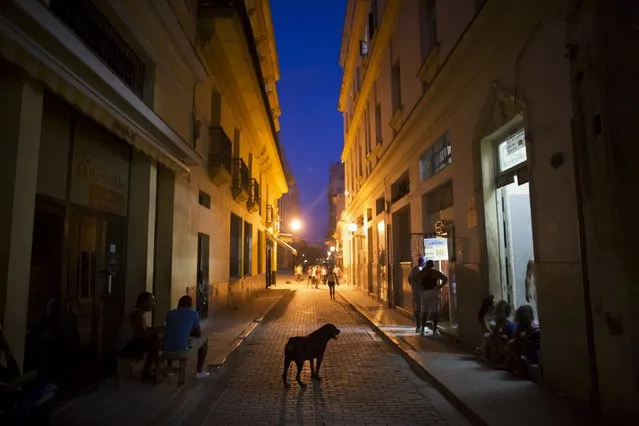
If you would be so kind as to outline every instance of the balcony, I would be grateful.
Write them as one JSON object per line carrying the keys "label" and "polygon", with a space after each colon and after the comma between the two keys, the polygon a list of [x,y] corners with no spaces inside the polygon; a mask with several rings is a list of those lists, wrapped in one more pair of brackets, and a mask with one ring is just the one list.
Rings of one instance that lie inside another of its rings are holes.
{"label": "balcony", "polygon": [[255,178],[251,178],[249,186],[249,197],[247,203],[247,208],[250,213],[256,213],[260,208],[261,204],[260,191],[260,187],[259,183]]}
{"label": "balcony", "polygon": [[211,126],[209,129],[209,159],[208,168],[211,181],[218,186],[230,183],[232,175],[232,143],[230,139],[226,134],[221,126]]}
{"label": "balcony", "polygon": [[232,193],[233,197],[237,202],[242,203],[246,202],[249,198],[249,170],[242,158],[234,158],[233,161],[232,186]]}
{"label": "balcony", "polygon": [[51,11],[55,15],[63,22],[78,36],[131,91],[141,98],[143,93],[145,70],[145,64],[108,21],[91,0],[76,0],[72,2],[65,0],[52,0],[46,3]]}
{"label": "balcony", "polygon": [[266,227],[269,228],[273,226],[274,222],[274,211],[273,206],[269,204],[266,208]]}

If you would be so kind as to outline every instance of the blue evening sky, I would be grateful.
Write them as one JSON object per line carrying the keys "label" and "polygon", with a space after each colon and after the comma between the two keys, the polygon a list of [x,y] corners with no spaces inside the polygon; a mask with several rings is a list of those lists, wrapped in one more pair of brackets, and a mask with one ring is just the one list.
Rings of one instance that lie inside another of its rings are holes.
{"label": "blue evening sky", "polygon": [[327,190],[329,163],[339,161],[343,144],[343,121],[337,107],[341,78],[341,69],[339,65],[339,56],[346,4],[346,0],[271,0],[271,5],[280,69],[280,79],[278,89],[282,112],[280,137],[294,173],[300,193],[302,219],[304,223],[303,237],[310,240],[324,240],[328,218]]}

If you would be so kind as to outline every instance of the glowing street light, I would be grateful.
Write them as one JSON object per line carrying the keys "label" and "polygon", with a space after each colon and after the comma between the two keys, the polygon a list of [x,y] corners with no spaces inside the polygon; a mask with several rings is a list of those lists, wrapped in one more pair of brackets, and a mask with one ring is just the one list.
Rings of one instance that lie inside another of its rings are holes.
{"label": "glowing street light", "polygon": [[357,231],[357,224],[355,223],[350,223],[348,226],[348,230],[353,233]]}
{"label": "glowing street light", "polygon": [[335,246],[330,246],[329,250],[331,251],[329,252],[335,252],[336,248]]}
{"label": "glowing street light", "polygon": [[290,224],[291,228],[292,231],[297,232],[301,230],[302,226],[302,222],[298,219],[293,219]]}

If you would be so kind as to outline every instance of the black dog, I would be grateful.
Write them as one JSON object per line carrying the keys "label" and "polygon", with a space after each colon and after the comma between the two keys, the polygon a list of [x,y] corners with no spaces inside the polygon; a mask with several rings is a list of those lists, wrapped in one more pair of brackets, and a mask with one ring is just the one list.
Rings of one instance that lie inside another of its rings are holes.
{"label": "black dog", "polygon": [[[282,376],[285,387],[289,387],[288,380],[288,372],[290,363],[294,361],[297,367],[296,379],[302,388],[306,386],[301,380],[301,374],[305,361],[309,360],[311,368],[311,378],[315,380],[320,380],[319,371],[326,348],[327,344],[330,339],[336,339],[341,332],[335,325],[328,323],[307,336],[297,336],[289,338],[284,351],[284,372]],[[313,359],[317,360],[314,366]]]}

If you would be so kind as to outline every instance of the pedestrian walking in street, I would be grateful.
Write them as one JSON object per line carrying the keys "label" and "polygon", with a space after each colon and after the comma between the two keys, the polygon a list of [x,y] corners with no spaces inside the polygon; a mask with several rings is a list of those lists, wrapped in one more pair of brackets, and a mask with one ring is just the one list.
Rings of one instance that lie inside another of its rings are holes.
{"label": "pedestrian walking in street", "polygon": [[321,280],[321,269],[319,265],[315,267],[315,277],[314,281],[315,283],[315,288],[318,289],[319,284]]}
{"label": "pedestrian walking in street", "polygon": [[329,293],[331,300],[335,300],[335,284],[339,285],[339,282],[336,274],[333,268],[329,266],[328,272],[326,276],[326,281],[328,285],[329,289]]}
{"label": "pedestrian walking in street", "polygon": [[421,329],[421,292],[422,290],[421,283],[418,279],[419,275],[423,268],[425,263],[425,258],[421,255],[418,260],[418,264],[411,269],[408,280],[412,290],[413,311],[416,327],[416,333],[419,333]]}
{"label": "pedestrian walking in street", "polygon": [[440,303],[440,289],[447,284],[448,278],[442,273],[434,268],[434,261],[428,260],[425,265],[425,268],[419,272],[419,279],[422,285],[421,300],[421,324],[420,335],[424,336],[424,330],[427,322],[432,319],[432,328],[433,334],[437,334],[438,330],[437,326],[438,322]]}
{"label": "pedestrian walking in street", "polygon": [[314,268],[313,266],[309,266],[307,270],[308,278],[307,283],[307,287],[308,289],[310,283],[311,287],[313,285],[314,275]]}

